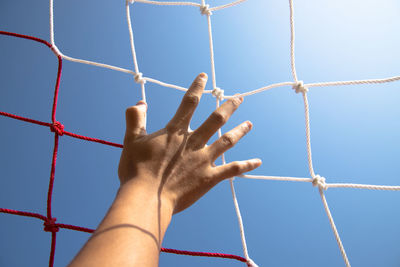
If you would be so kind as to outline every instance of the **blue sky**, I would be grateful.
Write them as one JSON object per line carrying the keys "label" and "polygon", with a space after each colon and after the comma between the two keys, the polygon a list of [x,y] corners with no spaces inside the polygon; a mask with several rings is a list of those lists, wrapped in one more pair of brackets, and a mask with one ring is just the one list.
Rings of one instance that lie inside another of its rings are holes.
{"label": "blue sky", "polygon": [[[400,82],[390,84],[311,88],[309,92],[312,148],[315,171],[331,182],[400,185],[399,136]],[[400,75],[400,18],[400,3],[395,0],[350,0],[346,1],[304,0],[295,2],[296,40],[296,61],[299,79],[309,82],[378,78]],[[235,184],[246,232],[250,257],[261,266],[344,266],[342,259],[316,188],[307,183],[246,180],[237,178]],[[255,89],[272,83],[291,81],[289,50],[289,1],[267,0],[249,0],[238,6],[215,12],[212,16],[217,85],[230,95]],[[135,3],[131,11],[139,67],[145,76],[186,87],[198,73],[205,71],[211,76],[206,18],[194,7],[161,7]],[[228,161],[259,157],[264,164],[251,174],[302,177],[308,177],[303,106],[302,98],[289,87],[281,87],[246,98],[241,107],[222,130],[226,131],[245,120],[251,120],[255,127],[238,145],[225,155]],[[124,131],[124,109],[140,100],[140,89],[130,75],[64,60],[57,117],[67,131],[121,143]],[[110,205],[118,187],[117,168],[120,149],[61,136],[53,199],[53,213],[58,222],[95,228]],[[328,189],[326,196],[352,266],[399,266],[400,217],[397,212],[400,201],[400,192],[374,191],[350,189]],[[46,214],[46,196],[54,136],[48,128],[0,117],[0,207]],[[55,0],[55,39],[58,47],[65,55],[133,69],[123,1]],[[30,41],[0,35],[0,110],[50,123],[51,103],[57,69],[57,59],[47,47]],[[187,250],[208,251],[242,255],[239,231],[228,182],[224,181],[191,208],[175,216],[164,240],[164,247]],[[0,266],[47,266],[51,234],[44,232],[41,220],[4,214],[0,214]],[[0,1],[0,30],[30,35],[49,40],[48,1]],[[148,131],[153,132],[164,126],[174,113],[183,92],[146,83],[148,105]],[[88,238],[89,234],[66,230],[59,230],[54,266],[66,266]],[[162,254],[159,266],[245,266],[237,261]],[[215,108],[215,98],[205,94],[190,126],[195,129]],[[230,1],[209,1],[213,7]]]}

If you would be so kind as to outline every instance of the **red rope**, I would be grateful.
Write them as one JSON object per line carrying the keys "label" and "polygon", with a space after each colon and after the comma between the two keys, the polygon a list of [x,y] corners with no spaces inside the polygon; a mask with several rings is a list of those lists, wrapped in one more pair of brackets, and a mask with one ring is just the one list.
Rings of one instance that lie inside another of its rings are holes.
{"label": "red rope", "polygon": [[31,123],[39,125],[46,126],[50,127],[52,124],[36,120],[27,118],[12,114],[0,111],[0,115],[15,119]]}
{"label": "red rope", "polygon": [[203,252],[199,252],[180,250],[166,248],[162,248],[161,251],[166,253],[170,253],[182,255],[196,256],[207,257],[211,257],[224,258],[237,260],[242,262],[246,262],[248,261],[244,258],[236,255],[219,253]]}
{"label": "red rope", "polygon": [[21,38],[32,40],[37,42],[42,43],[52,49],[53,49],[52,45],[46,41],[38,38],[37,37],[33,37],[31,36],[25,35],[9,32],[4,31],[0,31],[0,34],[5,35],[12,36],[16,37]]}
{"label": "red rope", "polygon": [[[80,135],[70,132],[64,130],[64,126],[56,120],[56,115],[59,91],[62,69],[62,57],[56,53],[54,48],[51,44],[44,40],[34,37],[10,32],[0,31],[0,35],[4,35],[27,39],[41,43],[49,47],[58,58],[58,69],[54,93],[51,117],[52,124],[0,111],[0,115],[11,118],[43,126],[49,127],[52,132],[54,132],[54,144],[47,198],[47,217],[37,213],[0,208],[0,213],[10,214],[35,218],[43,220],[44,231],[51,232],[52,237],[49,261],[49,267],[53,267],[55,254],[57,233],[60,228],[84,232],[93,233],[95,230],[83,227],[66,224],[62,224],[56,223],[56,218],[52,217],[52,198],[54,183],[59,141],[59,137],[63,135],[67,135],[71,137],[121,148],[124,147],[120,144],[99,139]],[[213,257],[232,259],[243,262],[248,262],[245,258],[236,255],[219,253],[203,252],[199,252],[162,248],[161,249],[162,252],[183,255]]]}
{"label": "red rope", "polygon": [[58,122],[54,124],[49,123],[36,120],[20,116],[13,114],[0,111],[0,115],[18,120],[19,120],[39,125],[44,126],[50,127],[51,132],[57,132],[59,136],[64,135],[64,134],[75,138],[93,142],[95,142],[103,144],[120,148],[124,148],[122,144],[115,143],[100,139],[80,135],[70,132],[64,130],[64,125]]}
{"label": "red rope", "polygon": [[107,141],[95,138],[88,137],[80,135],[75,134],[70,132],[64,131],[64,134],[72,137],[88,141],[95,142],[103,144],[120,148],[123,148],[123,145]]}
{"label": "red rope", "polygon": [[40,219],[44,221],[46,220],[46,217],[40,214],[36,213],[21,211],[8,209],[0,208],[0,212],[2,213],[6,213],[10,214],[23,216],[36,218]]}
{"label": "red rope", "polygon": [[84,232],[89,233],[93,233],[95,230],[83,227],[71,225],[65,224],[56,224],[61,228],[72,230]]}

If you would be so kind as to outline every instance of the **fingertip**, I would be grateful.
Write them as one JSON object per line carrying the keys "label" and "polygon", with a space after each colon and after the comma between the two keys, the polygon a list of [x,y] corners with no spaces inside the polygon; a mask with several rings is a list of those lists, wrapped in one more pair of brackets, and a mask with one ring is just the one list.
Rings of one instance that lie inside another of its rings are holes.
{"label": "fingertip", "polygon": [[146,117],[147,107],[147,103],[142,100],[136,104],[136,105],[128,107],[126,110],[125,114],[126,118],[126,122],[130,125],[132,124],[135,125],[136,123],[136,121],[141,120],[141,119]]}
{"label": "fingertip", "polygon": [[141,100],[137,102],[136,105],[137,106],[141,108],[143,108],[144,107],[147,111],[148,106],[146,102],[144,101],[146,100]]}
{"label": "fingertip", "polygon": [[256,168],[262,165],[262,160],[258,158],[254,158],[254,159],[249,160],[254,166],[255,164],[255,168]]}
{"label": "fingertip", "polygon": [[143,101],[139,101],[136,105],[128,107],[125,114],[126,116],[126,131],[125,136],[128,137],[137,136],[142,135],[146,133],[146,110],[147,106],[145,102]]}
{"label": "fingertip", "polygon": [[249,130],[251,130],[253,127],[253,125],[251,121],[246,121],[245,123]]}
{"label": "fingertip", "polygon": [[205,73],[203,72],[199,74],[194,81],[194,84],[198,86],[195,86],[196,90],[197,89],[201,87],[203,90],[208,80],[208,75]]}
{"label": "fingertip", "polygon": [[240,95],[242,94],[237,93],[236,94],[232,95],[240,101],[241,104],[244,100],[243,96]]}
{"label": "fingertip", "polygon": [[199,78],[205,80],[206,80],[208,79],[208,75],[205,73],[203,72],[199,74],[198,77]]}

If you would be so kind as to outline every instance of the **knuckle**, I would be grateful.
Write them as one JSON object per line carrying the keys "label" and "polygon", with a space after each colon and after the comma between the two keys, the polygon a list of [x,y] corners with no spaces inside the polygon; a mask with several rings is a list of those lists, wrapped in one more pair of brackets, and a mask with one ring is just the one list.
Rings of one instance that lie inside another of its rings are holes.
{"label": "knuckle", "polygon": [[201,141],[199,137],[195,135],[191,135],[188,140],[188,143],[190,147],[194,150],[197,150],[201,148],[202,146],[202,145]]}
{"label": "knuckle", "polygon": [[146,128],[143,126],[142,126],[138,128],[137,131],[139,135],[146,134]]}
{"label": "knuckle", "polygon": [[179,127],[175,123],[171,123],[171,122],[167,124],[165,128],[168,131],[166,132],[172,133],[176,132],[181,128]]}
{"label": "knuckle", "polygon": [[190,105],[196,106],[199,102],[199,100],[200,100],[198,96],[191,94],[186,94],[184,98],[184,102]]}
{"label": "knuckle", "polygon": [[132,134],[131,133],[127,133],[126,135],[125,133],[124,142],[124,147],[128,146],[130,144],[135,140],[135,136]]}
{"label": "knuckle", "polygon": [[235,144],[235,139],[233,135],[228,133],[226,134],[224,134],[221,138],[222,141],[224,145],[228,146],[229,147],[233,147]]}
{"label": "knuckle", "polygon": [[212,121],[213,121],[219,125],[222,125],[226,123],[227,119],[222,113],[214,111],[211,115],[211,117]]}
{"label": "knuckle", "polygon": [[196,78],[193,82],[191,87],[194,88],[202,88],[204,84],[201,80],[197,79]]}
{"label": "knuckle", "polygon": [[241,166],[240,162],[236,161],[232,164],[232,171],[235,173],[240,173],[242,169]]}

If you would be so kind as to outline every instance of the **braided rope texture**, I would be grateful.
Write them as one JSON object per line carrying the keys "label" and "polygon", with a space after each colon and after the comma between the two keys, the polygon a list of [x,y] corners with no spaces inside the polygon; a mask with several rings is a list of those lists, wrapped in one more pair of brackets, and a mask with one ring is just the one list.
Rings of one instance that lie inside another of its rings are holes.
{"label": "braided rope texture", "polygon": [[[152,83],[186,92],[187,88],[157,80],[146,76],[140,72],[137,60],[129,6],[137,2],[154,5],[185,6],[192,6],[198,8],[201,15],[206,18],[208,27],[212,85],[213,90],[206,90],[205,93],[212,94],[216,99],[217,107],[223,100],[233,97],[224,95],[224,90],[217,87],[215,67],[211,20],[213,12],[237,5],[247,0],[240,0],[220,6],[211,7],[202,0],[201,4],[190,2],[164,2],[144,0],[126,0],[126,7],[127,22],[129,27],[130,40],[134,71],[106,64],[73,58],[63,54],[57,47],[54,40],[53,9],[53,0],[50,0],[50,42],[34,37],[10,32],[0,31],[1,35],[21,38],[38,42],[50,48],[58,59],[58,69],[51,115],[51,122],[44,122],[0,111],[0,115],[14,119],[46,127],[54,134],[54,144],[47,199],[47,212],[46,216],[36,213],[0,208],[0,212],[10,214],[36,218],[43,221],[44,231],[51,233],[52,238],[49,262],[49,266],[53,266],[55,253],[57,232],[62,228],[84,232],[93,233],[93,229],[73,225],[58,223],[56,218],[52,216],[52,198],[56,167],[59,138],[64,135],[83,140],[121,148],[123,145],[103,140],[85,136],[66,131],[63,124],[56,120],[56,114],[63,59],[66,60],[113,70],[129,74],[133,76],[135,82],[141,86],[143,99],[146,100],[145,89],[146,82]],[[308,163],[310,178],[270,176],[242,175],[241,178],[285,181],[308,182],[318,189],[322,202],[343,259],[346,266],[351,265],[341,240],[325,197],[324,191],[330,188],[349,188],[399,191],[400,186],[372,185],[345,183],[327,183],[325,178],[315,173],[312,160],[311,149],[309,109],[307,94],[310,88],[315,87],[384,83],[400,81],[400,76],[377,79],[345,81],[306,83],[298,79],[295,62],[295,38],[293,1],[289,0],[290,18],[290,29],[291,39],[290,46],[291,68],[293,81],[271,84],[258,89],[239,94],[244,97],[262,92],[273,88],[289,86],[303,98],[304,108]],[[244,228],[238,202],[236,198],[233,178],[230,182],[235,209],[237,214],[241,237],[244,257],[228,254],[205,252],[198,252],[161,248],[162,252],[193,256],[216,257],[236,260],[245,263],[249,266],[257,266],[249,256],[244,232]],[[226,158],[222,157],[223,165]],[[221,130],[217,134],[221,136]]]}

